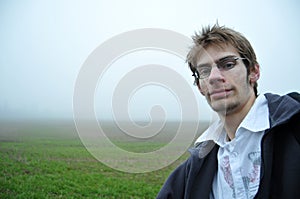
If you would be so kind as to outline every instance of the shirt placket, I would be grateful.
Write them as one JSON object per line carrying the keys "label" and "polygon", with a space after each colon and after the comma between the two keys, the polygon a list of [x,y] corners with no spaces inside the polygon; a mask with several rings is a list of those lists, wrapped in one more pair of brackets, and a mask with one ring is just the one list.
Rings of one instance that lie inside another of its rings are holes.
{"label": "shirt placket", "polygon": [[246,195],[245,197],[246,189],[245,191],[244,181],[240,165],[241,165],[241,160],[240,162],[239,154],[240,154],[238,150],[235,146],[235,143],[232,143],[228,145],[229,159],[232,171],[232,176],[234,184],[234,185],[233,189],[235,198],[240,199],[244,199],[248,197]]}

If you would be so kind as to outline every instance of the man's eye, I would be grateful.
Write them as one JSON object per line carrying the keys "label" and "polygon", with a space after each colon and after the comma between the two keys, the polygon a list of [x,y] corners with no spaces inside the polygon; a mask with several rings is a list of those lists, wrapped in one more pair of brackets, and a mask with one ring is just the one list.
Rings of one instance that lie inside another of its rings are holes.
{"label": "man's eye", "polygon": [[228,70],[234,67],[236,63],[233,61],[225,61],[227,62],[220,63],[219,67],[221,68],[219,69]]}
{"label": "man's eye", "polygon": [[201,67],[198,72],[199,72],[200,76],[202,74],[204,74],[210,73],[210,67]]}

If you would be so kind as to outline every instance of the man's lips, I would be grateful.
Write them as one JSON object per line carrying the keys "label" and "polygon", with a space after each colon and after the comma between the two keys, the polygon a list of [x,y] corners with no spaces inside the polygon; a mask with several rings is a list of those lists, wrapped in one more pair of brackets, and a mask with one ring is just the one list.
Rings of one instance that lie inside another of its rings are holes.
{"label": "man's lips", "polygon": [[218,90],[214,90],[210,92],[209,93],[211,99],[220,99],[225,98],[230,95],[230,94],[232,91],[232,89],[220,89]]}

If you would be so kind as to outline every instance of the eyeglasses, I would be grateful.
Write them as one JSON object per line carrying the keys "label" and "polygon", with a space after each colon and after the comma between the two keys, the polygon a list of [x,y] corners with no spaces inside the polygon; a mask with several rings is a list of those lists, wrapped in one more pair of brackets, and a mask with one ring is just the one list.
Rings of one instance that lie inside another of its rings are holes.
{"label": "eyeglasses", "polygon": [[[227,71],[233,68],[234,68],[237,63],[237,60],[243,60],[247,58],[243,58],[232,56],[228,56],[223,58],[222,58],[215,62],[217,67],[221,72],[223,71]],[[204,64],[196,67],[196,71],[195,69],[193,76],[195,77],[196,81],[199,79],[203,79],[207,78],[210,74],[212,69],[212,66],[208,64]]]}

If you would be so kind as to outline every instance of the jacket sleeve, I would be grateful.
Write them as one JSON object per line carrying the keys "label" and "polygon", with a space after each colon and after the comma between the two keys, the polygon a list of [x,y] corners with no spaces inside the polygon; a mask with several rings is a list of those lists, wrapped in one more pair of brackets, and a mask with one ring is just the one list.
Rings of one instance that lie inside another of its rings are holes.
{"label": "jacket sleeve", "polygon": [[189,159],[186,161],[174,170],[168,178],[164,184],[162,188],[158,194],[156,199],[180,199],[184,198],[185,188],[187,175],[187,171],[189,163]]}

